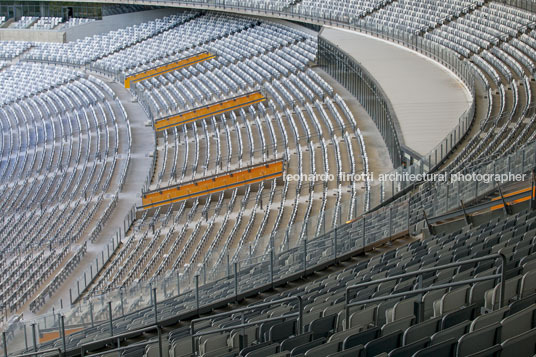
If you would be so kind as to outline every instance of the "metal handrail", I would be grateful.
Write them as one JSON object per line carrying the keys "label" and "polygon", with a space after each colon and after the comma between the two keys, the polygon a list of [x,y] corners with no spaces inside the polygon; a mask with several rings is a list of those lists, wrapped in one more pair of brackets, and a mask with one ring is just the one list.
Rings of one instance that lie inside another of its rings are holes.
{"label": "metal handrail", "polygon": [[530,190],[531,186],[527,186],[529,190],[522,192],[517,193],[504,198],[504,202],[499,196],[500,199],[495,201],[491,200],[468,207],[463,208],[441,215],[433,217],[428,219],[431,224],[452,219],[459,217],[463,217],[464,215],[479,212],[483,210],[489,209],[495,206],[503,204],[503,206],[505,201],[507,205],[519,199],[529,197],[534,199],[534,194]]}
{"label": "metal handrail", "polygon": [[[499,253],[471,259],[463,261],[451,263],[434,267],[422,269],[418,271],[406,273],[390,277],[375,280],[361,283],[347,287],[345,294],[345,321],[346,329],[350,329],[350,308],[368,303],[376,302],[384,300],[411,295],[416,295],[434,290],[479,282],[482,281],[500,278],[501,290],[499,303],[499,307],[503,306],[504,301],[506,277],[505,279],[506,255]],[[421,288],[407,292],[398,293],[379,297],[371,299],[362,300],[350,303],[350,292],[360,288],[406,277],[418,276],[422,279],[423,274],[429,272],[434,272],[453,267],[457,267],[469,264],[473,264],[482,261],[501,258],[501,274],[497,274],[451,283]]]}
{"label": "metal handrail", "polygon": [[61,356],[61,350],[58,346],[58,348],[53,348],[51,349],[38,351],[25,353],[13,356],[14,357],[22,357],[35,356],[41,354],[52,352],[58,352],[58,355]]}
{"label": "metal handrail", "polygon": [[[299,334],[303,334],[303,302],[301,296],[297,295],[260,304],[250,306],[243,308],[217,314],[192,320],[190,324],[190,331],[192,342],[192,351],[193,355],[197,355],[197,350],[195,340],[198,337],[230,331],[237,329],[244,328],[261,324],[261,323],[282,320],[298,316],[298,322]],[[298,300],[298,312],[293,313],[281,316],[264,319],[248,323],[245,323],[243,313],[247,311],[251,311],[259,308],[271,306],[294,300]],[[212,320],[219,317],[225,317],[234,315],[242,312],[242,324],[203,332],[195,332],[195,323],[208,320]]]}

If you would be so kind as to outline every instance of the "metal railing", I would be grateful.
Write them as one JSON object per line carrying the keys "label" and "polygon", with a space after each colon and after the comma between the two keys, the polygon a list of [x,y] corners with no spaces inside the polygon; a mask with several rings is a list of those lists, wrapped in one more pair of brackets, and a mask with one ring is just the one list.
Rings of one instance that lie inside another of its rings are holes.
{"label": "metal railing", "polygon": [[[229,331],[241,329],[262,324],[262,323],[290,319],[297,316],[298,330],[298,334],[304,334],[303,317],[303,302],[301,296],[297,295],[290,297],[259,304],[253,305],[245,308],[237,309],[231,311],[192,320],[190,324],[190,333],[192,341],[192,353],[197,356],[198,355],[197,350],[196,338]],[[248,323],[245,322],[244,313],[250,311],[254,311],[260,308],[276,305],[295,300],[298,302],[298,311],[294,313],[291,313],[276,317],[268,318]],[[241,314],[241,324],[223,328],[211,329],[210,331],[200,332],[196,332],[194,324],[202,321],[211,320],[218,318],[231,316],[237,314]],[[244,347],[247,345],[247,341],[243,341]]]}
{"label": "metal railing", "polygon": [[[353,307],[380,301],[406,297],[410,295],[418,295],[430,291],[443,289],[453,287],[489,280],[500,278],[501,289],[499,307],[502,307],[504,302],[505,286],[506,281],[505,277],[506,257],[501,253],[467,260],[424,269],[418,271],[406,273],[394,276],[366,282],[350,286],[346,288],[345,297],[345,319],[346,329],[350,329],[350,308]],[[501,273],[452,283],[443,284],[422,288],[422,275],[429,272],[437,272],[444,269],[463,266],[497,258],[501,258]],[[357,290],[364,288],[371,285],[376,285],[384,282],[417,276],[419,279],[419,288],[411,291],[399,293],[351,302],[351,292]]]}

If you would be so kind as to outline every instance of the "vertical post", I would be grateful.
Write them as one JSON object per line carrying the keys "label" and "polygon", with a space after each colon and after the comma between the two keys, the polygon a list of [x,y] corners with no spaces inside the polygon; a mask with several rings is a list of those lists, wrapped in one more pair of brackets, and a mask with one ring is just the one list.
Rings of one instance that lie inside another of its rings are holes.
{"label": "vertical post", "polygon": [[274,289],[274,254],[273,249],[270,249],[270,275],[271,289]]}
{"label": "vertical post", "polygon": [[120,290],[120,300],[122,316],[124,316],[124,295],[122,287]]}
{"label": "vertical post", "polygon": [[196,307],[197,313],[199,316],[199,276],[197,273],[194,277],[195,281],[195,291]]}
{"label": "vertical post", "polygon": [[195,356],[197,355],[195,339],[195,333],[194,322],[193,319],[190,325],[191,346],[192,350],[192,355]]}
{"label": "vertical post", "polygon": [[90,302],[90,315],[91,323],[91,327],[94,327],[94,317],[93,308],[93,304],[94,303]]}
{"label": "vertical post", "polygon": [[203,265],[203,283],[205,284],[207,283],[206,278],[207,278],[206,271],[206,262],[204,262]]}
{"label": "vertical post", "polygon": [[4,330],[2,333],[2,340],[4,353],[4,357],[8,357],[8,351],[7,349],[6,334]]}
{"label": "vertical post", "polygon": [[69,288],[69,292],[70,302],[71,308],[73,303],[72,294],[72,290],[73,289]]}
{"label": "vertical post", "polygon": [[505,294],[506,274],[506,266],[507,262],[506,257],[504,254],[500,253],[499,254],[501,258],[501,291],[500,295],[499,308],[502,308],[505,302]]}
{"label": "vertical post", "polygon": [[531,176],[531,194],[530,207],[532,210],[536,209],[536,198],[535,194],[536,182],[535,171],[532,171]]}
{"label": "vertical post", "polygon": [[234,262],[234,283],[235,297],[235,301],[238,302],[238,263],[236,262]]}
{"label": "vertical post", "polygon": [[78,296],[80,296],[80,284],[78,279],[77,281],[77,288]]}
{"label": "vertical post", "polygon": [[304,332],[303,315],[303,301],[300,295],[297,296],[298,300],[299,318],[299,327],[298,325],[299,330],[299,334],[303,334],[305,331]]}
{"label": "vertical post", "polygon": [[[417,323],[419,323],[423,321],[424,315],[424,306],[422,302],[422,293],[418,295],[419,300],[418,305],[419,312],[417,315]],[[418,277],[418,288],[419,290],[423,288],[422,274],[421,273]]]}
{"label": "vertical post", "polygon": [[363,215],[362,222],[362,237],[363,243],[362,248],[364,249],[366,245],[366,226],[365,215]]}
{"label": "vertical post", "polygon": [[65,320],[64,322],[65,316],[63,315],[62,314],[60,319],[61,325],[61,329],[63,348],[63,352],[65,356],[66,353],[66,342],[65,325]]}
{"label": "vertical post", "polygon": [[159,357],[163,357],[162,340],[162,335],[160,327],[158,324],[158,320],[157,301],[157,297],[156,288],[153,288],[152,292],[153,296],[154,307],[155,323],[156,327],[157,325],[158,339],[159,353]]}
{"label": "vertical post", "polygon": [[390,206],[389,209],[389,238],[391,238],[393,234],[392,223],[392,206]]}
{"label": "vertical post", "polygon": [[177,270],[177,290],[179,296],[180,294],[180,274]]}
{"label": "vertical post", "polygon": [[151,292],[153,297],[153,304],[155,319],[155,324],[158,324],[157,307],[157,299],[156,288],[153,288]]}
{"label": "vertical post", "polygon": [[303,250],[304,248],[303,255],[303,274],[306,275],[307,265],[307,240],[306,237],[303,241]]}
{"label": "vertical post", "polygon": [[32,339],[34,352],[37,352],[37,338],[36,329],[36,325],[34,322],[31,326],[32,330]]}
{"label": "vertical post", "polygon": [[112,304],[110,300],[108,303],[109,325],[110,329],[110,336],[114,337],[113,336],[113,321],[112,308]]}
{"label": "vertical post", "polygon": [[505,215],[510,215],[511,213],[510,208],[505,200],[504,196],[501,189],[500,185],[497,183],[498,190],[501,198],[501,200],[503,204]]}
{"label": "vertical post", "polygon": [[227,275],[229,279],[230,276],[230,258],[228,253],[227,255]]}
{"label": "vertical post", "polygon": [[337,257],[338,241],[337,242],[338,236],[338,231],[337,227],[335,227],[334,232],[334,255],[335,263],[337,263],[336,259]]}
{"label": "vertical post", "polygon": [[26,331],[27,326],[25,324],[23,328],[24,332],[24,339],[25,347],[25,351],[28,351],[28,342],[27,329]]}

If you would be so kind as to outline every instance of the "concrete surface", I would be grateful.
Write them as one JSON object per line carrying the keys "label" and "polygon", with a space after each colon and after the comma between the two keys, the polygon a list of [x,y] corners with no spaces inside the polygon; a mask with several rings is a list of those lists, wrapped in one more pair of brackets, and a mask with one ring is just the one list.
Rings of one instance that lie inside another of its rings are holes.
{"label": "concrete surface", "polygon": [[320,35],[333,43],[350,55],[372,74],[389,98],[397,117],[402,136],[399,141],[423,156],[430,151],[457,125],[459,117],[469,108],[472,100],[470,93],[461,80],[441,65],[418,53],[396,44],[353,31],[326,26]]}

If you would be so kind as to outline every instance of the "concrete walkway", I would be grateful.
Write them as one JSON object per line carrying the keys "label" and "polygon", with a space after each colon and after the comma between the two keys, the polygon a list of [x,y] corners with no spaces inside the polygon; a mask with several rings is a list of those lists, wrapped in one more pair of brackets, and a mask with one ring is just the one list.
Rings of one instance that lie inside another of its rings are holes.
{"label": "concrete walkway", "polygon": [[[141,204],[141,191],[150,168],[152,160],[148,155],[154,151],[154,132],[152,128],[144,126],[148,118],[139,103],[132,101],[132,97],[128,91],[118,83],[100,77],[114,91],[125,108],[130,122],[132,136],[131,159],[129,168],[123,188],[119,195],[119,199],[113,212],[104,226],[99,236],[94,243],[88,243],[87,253],[74,271],[68,277],[61,286],[40,310],[39,315],[51,311],[54,306],[56,312],[60,307],[62,300],[64,308],[69,308],[69,288],[76,287],[76,280],[83,282],[83,274],[101,253],[119,229],[123,230],[123,222],[133,206]],[[119,154],[126,154],[127,134],[125,123],[119,120],[121,133]],[[105,200],[95,217],[99,217],[110,200]],[[30,320],[36,316],[28,311],[24,311],[24,320]],[[119,175],[121,166],[116,167]]]}
{"label": "concrete walkway", "polygon": [[322,37],[333,43],[357,60],[361,65],[369,71],[383,89],[390,101],[397,116],[402,136],[400,141],[417,153],[424,155],[431,151],[457,125],[459,117],[469,108],[472,100],[470,93],[460,80],[452,73],[439,64],[420,54],[396,44],[353,31],[329,27],[325,27],[321,33]]}

